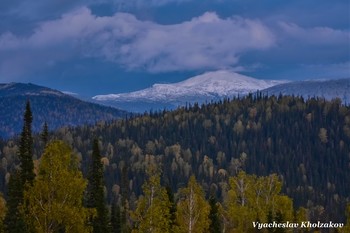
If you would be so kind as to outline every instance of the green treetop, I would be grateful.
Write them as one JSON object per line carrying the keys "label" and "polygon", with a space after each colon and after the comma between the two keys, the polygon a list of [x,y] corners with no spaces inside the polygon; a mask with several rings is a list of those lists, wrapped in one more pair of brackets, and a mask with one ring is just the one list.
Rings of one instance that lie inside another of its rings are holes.
{"label": "green treetop", "polygon": [[61,232],[61,231],[74,233],[85,232],[90,232],[85,223],[89,214],[87,209],[83,207],[83,195],[87,182],[83,178],[81,171],[79,169],[78,157],[73,154],[71,149],[63,141],[55,141],[48,144],[41,158],[39,169],[39,173],[33,184],[24,194],[24,198],[28,211],[26,215],[28,221],[38,233]]}
{"label": "green treetop", "polygon": [[165,233],[170,232],[170,207],[171,205],[165,188],[161,186],[160,181],[160,177],[158,173],[151,171],[147,172],[149,176],[143,187],[143,191],[144,195],[140,197],[138,201],[136,210],[132,213],[132,217],[135,223],[135,229],[131,232],[135,233],[137,232],[148,233]]}
{"label": "green treetop", "polygon": [[177,220],[179,227],[178,232],[183,233],[202,233],[208,231],[210,222],[209,217],[210,207],[205,198],[203,190],[197,182],[194,176],[191,176],[188,183],[187,187],[180,190],[181,199],[179,201],[177,207]]}

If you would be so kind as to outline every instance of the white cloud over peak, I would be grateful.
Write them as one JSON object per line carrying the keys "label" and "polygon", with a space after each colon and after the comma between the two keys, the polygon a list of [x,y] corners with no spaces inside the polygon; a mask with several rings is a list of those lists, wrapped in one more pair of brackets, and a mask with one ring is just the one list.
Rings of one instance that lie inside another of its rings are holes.
{"label": "white cloud over peak", "polygon": [[[58,62],[73,58],[78,59],[88,57],[101,58],[129,69],[145,70],[151,72],[160,72],[184,70],[212,69],[229,67],[237,64],[240,55],[246,51],[267,49],[273,46],[275,42],[275,38],[271,31],[260,21],[247,19],[239,17],[234,17],[223,19],[213,12],[207,12],[200,16],[179,24],[167,25],[158,24],[154,22],[138,20],[135,16],[127,13],[117,13],[112,16],[99,17],[92,14],[88,8],[84,7],[78,10],[65,14],[59,19],[41,23],[28,37],[19,37],[9,32],[0,35],[0,51],[7,56],[0,55],[0,75],[4,70],[11,71],[11,66],[18,71],[18,63],[23,64],[23,54],[35,58],[28,62],[32,67],[45,61]],[[4,67],[6,57],[6,70]]]}
{"label": "white cloud over peak", "polygon": [[[280,22],[277,27],[271,24],[272,30],[261,21],[240,17],[233,17],[221,18],[214,12],[206,12],[201,15],[180,23],[163,25],[152,21],[143,21],[128,13],[117,13],[111,16],[98,16],[93,14],[89,8],[82,7],[63,15],[58,19],[42,22],[28,34],[20,36],[10,32],[0,34],[0,81],[10,80],[14,77],[26,76],[40,70],[50,69],[61,62],[68,64],[88,58],[93,58],[115,64],[128,70],[140,70],[154,73],[174,71],[183,71],[224,69],[234,67],[246,71],[247,65],[240,64],[240,57],[251,52],[273,49],[274,54],[268,54],[267,57],[276,56],[278,61],[287,63],[291,60],[301,64],[328,64],[328,58],[341,58],[332,63],[341,62],[349,53],[350,32],[346,30],[339,30],[327,27],[317,27],[307,28],[288,22]],[[260,63],[265,61],[253,60],[252,63]]]}
{"label": "white cloud over peak", "polygon": [[[126,36],[130,41],[119,46],[113,46],[109,47],[109,51],[116,51],[113,53],[119,57],[113,58],[118,62],[129,68],[133,69],[144,68],[152,72],[156,72],[180,70],[192,70],[208,68],[221,68],[231,66],[237,63],[239,54],[249,50],[264,49],[271,47],[274,43],[274,38],[271,32],[263,25],[260,22],[239,18],[220,19],[215,13],[208,12],[201,16],[180,24],[172,25],[161,25],[150,22],[141,22],[135,19],[133,22],[128,21],[128,29],[136,33],[130,37]],[[122,33],[122,38],[126,35]]]}

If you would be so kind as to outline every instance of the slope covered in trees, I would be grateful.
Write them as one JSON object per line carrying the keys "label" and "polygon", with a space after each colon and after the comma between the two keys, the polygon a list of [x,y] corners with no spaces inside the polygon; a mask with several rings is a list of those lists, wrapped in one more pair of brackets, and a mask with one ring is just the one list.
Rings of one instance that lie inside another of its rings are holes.
{"label": "slope covered in trees", "polygon": [[[350,157],[350,108],[342,105],[338,99],[330,102],[319,99],[311,99],[306,101],[302,98],[286,96],[266,97],[257,94],[238,99],[229,100],[200,106],[189,106],[170,112],[156,112],[114,122],[103,122],[91,127],[64,128],[49,137],[64,140],[75,149],[81,159],[83,173],[87,174],[92,141],[95,136],[99,139],[107,191],[108,203],[117,203],[121,208],[114,211],[119,214],[121,222],[117,227],[123,227],[130,218],[125,213],[138,210],[137,199],[143,192],[142,186],[145,182],[145,175],[149,163],[158,164],[161,170],[160,183],[171,188],[178,199],[190,179],[193,174],[203,190],[205,197],[215,196],[221,205],[225,205],[225,201],[232,199],[244,202],[233,188],[242,171],[249,175],[243,180],[257,188],[254,192],[261,192],[259,188],[274,184],[275,193],[280,189],[282,193],[292,198],[293,202],[283,195],[274,202],[269,202],[254,214],[264,219],[277,219],[283,215],[285,219],[291,218],[292,213],[284,210],[277,214],[265,215],[277,203],[289,210],[292,203],[295,209],[304,206],[306,210],[301,209],[296,216],[304,216],[313,221],[345,221],[345,209],[350,197],[350,171],[349,167]],[[8,171],[14,166],[16,146],[15,141],[8,141],[2,145],[1,187],[4,191]],[[232,212],[248,213],[247,218],[254,219],[249,204],[243,207],[232,206]],[[241,227],[246,225],[239,218],[230,220],[231,215],[220,217]],[[246,200],[261,200],[250,193],[246,193]],[[37,142],[35,154],[41,154],[42,148]],[[257,177],[271,177],[265,181]],[[269,176],[274,173],[278,175]]]}
{"label": "slope covered in trees", "polygon": [[8,138],[20,133],[22,128],[21,123],[22,112],[27,100],[30,100],[32,111],[34,116],[33,121],[33,131],[36,132],[40,131],[44,122],[47,122],[51,130],[67,125],[74,126],[88,124],[94,124],[101,120],[110,120],[122,117],[126,114],[126,112],[109,107],[83,101],[55,90],[31,84],[12,83],[10,84],[0,84],[0,137],[4,138]]}

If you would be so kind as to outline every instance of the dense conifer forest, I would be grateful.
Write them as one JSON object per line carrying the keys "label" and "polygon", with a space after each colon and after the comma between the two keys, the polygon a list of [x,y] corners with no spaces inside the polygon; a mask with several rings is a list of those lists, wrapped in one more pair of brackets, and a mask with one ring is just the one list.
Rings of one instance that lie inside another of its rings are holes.
{"label": "dense conifer forest", "polygon": [[[81,188],[89,190],[84,192],[88,204],[82,203],[82,213],[90,217],[87,226],[96,229],[104,229],[100,222],[105,222],[113,232],[224,232],[251,232],[253,228],[252,221],[269,222],[301,221],[346,222],[350,199],[350,107],[342,105],[340,100],[327,101],[313,98],[307,100],[293,96],[265,96],[258,94],[207,104],[182,107],[174,111],[153,112],[109,122],[101,122],[95,126],[69,127],[62,128],[57,131],[34,136],[34,146],[33,161],[36,178],[31,187],[24,191],[24,199],[29,203],[24,214],[36,208],[30,209],[30,199],[34,194],[38,177],[45,181],[45,158],[60,145],[75,155],[80,164],[79,169],[88,181],[79,180],[80,175],[74,170]],[[0,188],[9,204],[9,195],[16,178],[16,166],[23,172],[22,164],[17,155],[22,145],[21,140],[14,139],[1,142],[1,151]],[[96,200],[89,199],[88,193],[94,192],[101,196],[101,185],[105,186],[104,190],[106,210]],[[102,170],[104,176],[91,176],[91,169]],[[71,223],[63,221],[57,229]],[[30,226],[38,230],[38,226],[31,222]],[[96,165],[99,157],[103,167]],[[196,213],[201,213],[194,219],[190,220]],[[109,216],[107,221],[105,215]]]}

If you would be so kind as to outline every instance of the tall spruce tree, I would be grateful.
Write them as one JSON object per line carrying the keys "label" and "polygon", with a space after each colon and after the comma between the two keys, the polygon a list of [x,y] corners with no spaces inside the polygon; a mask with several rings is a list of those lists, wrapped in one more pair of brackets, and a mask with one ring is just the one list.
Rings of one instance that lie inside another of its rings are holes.
{"label": "tall spruce tree", "polygon": [[112,202],[111,211],[111,233],[121,233],[122,231],[121,214],[120,207],[116,201],[115,200]]}
{"label": "tall spruce tree", "polygon": [[21,135],[19,149],[19,155],[21,171],[21,177],[22,185],[24,185],[28,182],[31,186],[35,177],[34,171],[33,154],[33,144],[32,131],[31,127],[33,119],[29,100],[28,100],[26,104],[26,106],[24,116],[24,122],[23,129]]}
{"label": "tall spruce tree", "polygon": [[40,137],[42,141],[44,147],[46,146],[49,140],[49,138],[48,125],[46,121],[43,126],[42,133],[41,131]]}
{"label": "tall spruce tree", "polygon": [[[121,176],[121,203],[120,208],[122,232],[131,232],[131,230],[128,222],[129,216],[129,195],[130,197],[129,190],[129,179],[128,174],[129,170],[128,167],[128,163],[124,163],[124,166],[122,167]],[[124,159],[124,161],[127,161],[127,159]]]}
{"label": "tall spruce tree", "polygon": [[20,170],[14,172],[11,176],[8,188],[8,210],[7,214],[5,218],[5,228],[6,232],[16,233],[17,232],[28,232],[27,226],[23,215],[23,211],[26,212],[25,205],[24,207],[23,193],[28,185],[32,185],[35,177],[34,171],[33,154],[33,144],[32,131],[31,127],[33,119],[29,99],[26,103],[23,128],[20,139],[19,151],[18,154],[20,162]]}
{"label": "tall spruce tree", "polygon": [[8,186],[8,191],[7,208],[7,212],[4,220],[4,224],[5,232],[10,233],[19,233],[26,232],[26,226],[23,214],[21,210],[20,211],[20,207],[23,202],[23,191],[20,173],[17,169],[16,171],[11,174]]}
{"label": "tall spruce tree", "polygon": [[220,233],[221,231],[221,225],[219,209],[218,203],[215,197],[214,196],[210,196],[209,201],[210,208],[209,217],[210,223],[209,228],[209,232],[212,233]]}
{"label": "tall spruce tree", "polygon": [[170,218],[169,216],[170,222],[170,232],[175,232],[175,228],[177,227],[176,218],[176,213],[177,209],[175,201],[174,195],[170,186],[166,186],[166,190],[170,204],[170,210],[169,208],[170,214]]}
{"label": "tall spruce tree", "polygon": [[95,208],[97,212],[96,216],[92,217],[90,224],[92,225],[94,233],[105,233],[109,231],[108,222],[108,213],[105,202],[104,193],[104,187],[103,168],[100,151],[98,144],[98,140],[96,138],[93,142],[93,148],[91,161],[89,170],[88,175],[88,184],[86,198],[86,207],[91,208]]}

